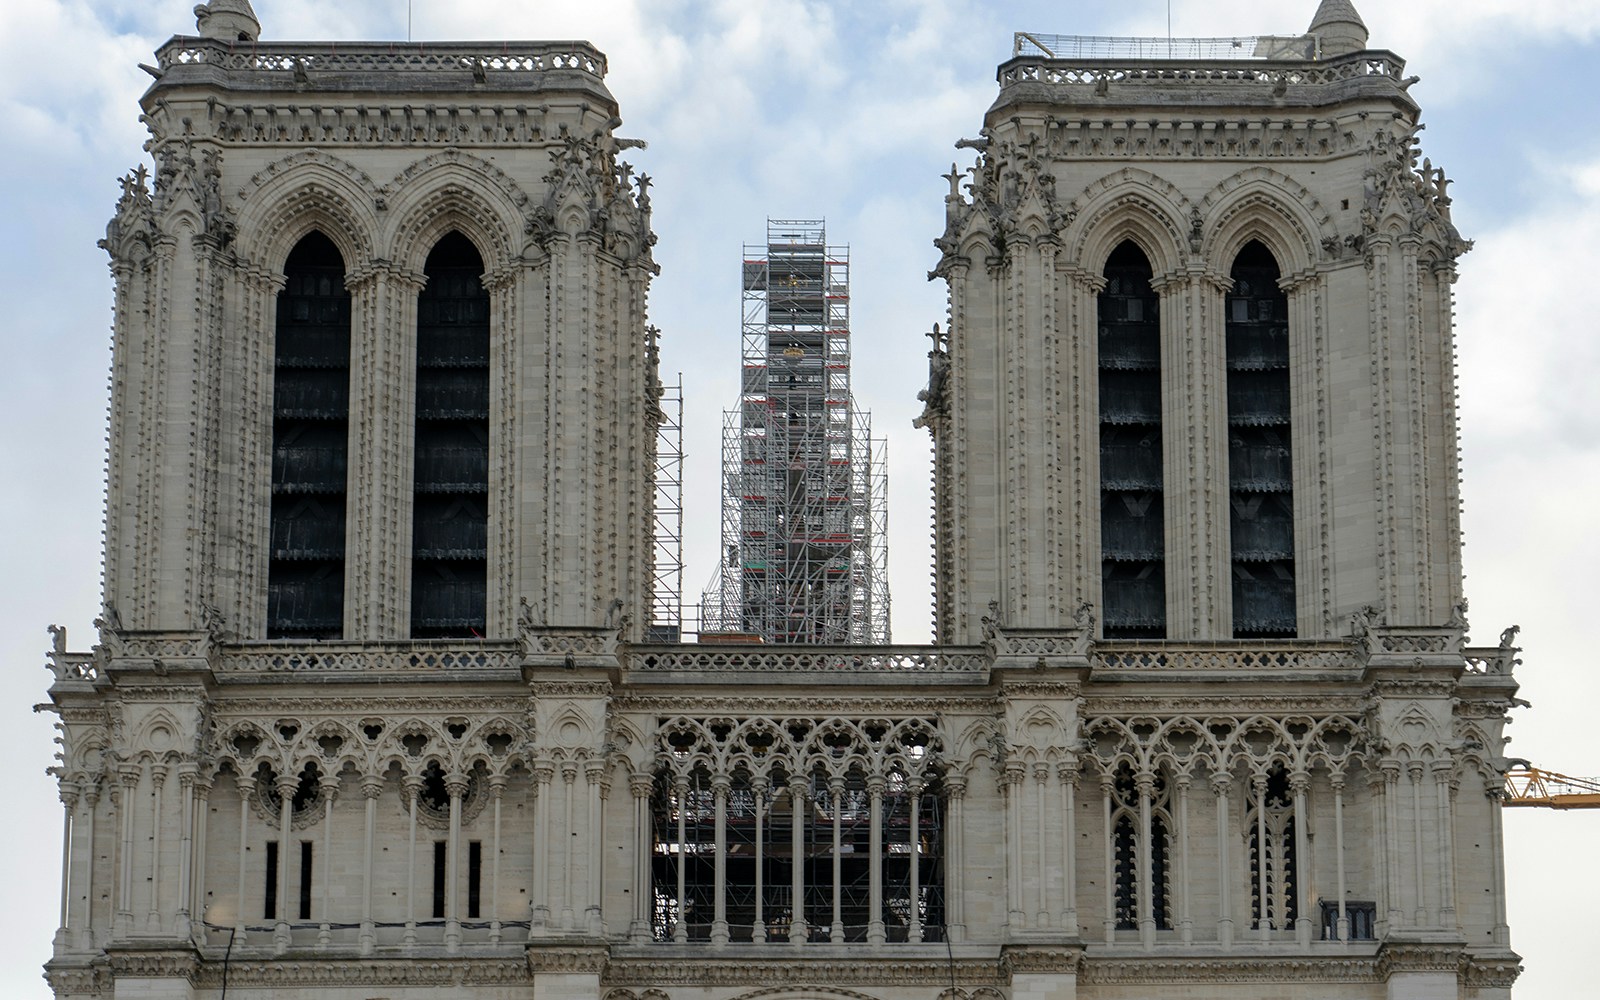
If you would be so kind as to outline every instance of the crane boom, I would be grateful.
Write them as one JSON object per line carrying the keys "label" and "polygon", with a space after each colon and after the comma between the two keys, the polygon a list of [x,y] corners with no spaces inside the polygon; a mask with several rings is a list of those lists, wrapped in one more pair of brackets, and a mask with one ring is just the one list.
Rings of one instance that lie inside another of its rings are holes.
{"label": "crane boom", "polygon": [[1573,777],[1518,763],[1506,771],[1502,803],[1504,807],[1542,807],[1558,809],[1581,809],[1600,808],[1600,779]]}

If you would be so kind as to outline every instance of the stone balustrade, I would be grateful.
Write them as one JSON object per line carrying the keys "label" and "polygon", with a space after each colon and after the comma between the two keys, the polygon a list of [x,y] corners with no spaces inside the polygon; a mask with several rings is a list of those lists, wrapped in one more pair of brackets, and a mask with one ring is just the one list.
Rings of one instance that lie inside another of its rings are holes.
{"label": "stone balustrade", "polygon": [[180,36],[157,51],[158,67],[164,71],[178,67],[202,64],[233,72],[298,73],[362,73],[469,72],[473,74],[575,72],[602,80],[608,70],[605,55],[583,42],[427,43],[330,43],[292,42],[286,43],[230,42]]}

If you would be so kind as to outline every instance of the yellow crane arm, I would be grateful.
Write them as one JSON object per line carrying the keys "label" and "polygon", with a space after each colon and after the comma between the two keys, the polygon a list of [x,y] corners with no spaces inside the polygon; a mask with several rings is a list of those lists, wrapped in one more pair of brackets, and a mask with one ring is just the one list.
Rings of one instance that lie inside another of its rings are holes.
{"label": "yellow crane arm", "polygon": [[1523,764],[1515,764],[1506,771],[1502,804],[1506,807],[1542,807],[1558,809],[1579,809],[1600,808],[1600,779],[1572,777]]}

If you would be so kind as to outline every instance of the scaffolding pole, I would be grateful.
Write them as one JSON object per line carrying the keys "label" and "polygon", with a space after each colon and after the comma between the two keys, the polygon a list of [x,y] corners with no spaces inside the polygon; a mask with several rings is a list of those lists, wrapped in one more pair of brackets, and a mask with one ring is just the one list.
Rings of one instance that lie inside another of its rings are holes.
{"label": "scaffolding pole", "polygon": [[890,637],[887,580],[887,488],[885,444],[871,437],[870,414],[857,409],[851,392],[848,246],[828,245],[823,221],[769,219],[766,245],[745,245],[742,269],[742,365],[740,405],[724,414],[721,565],[703,597],[701,634],[775,643],[886,643]]}

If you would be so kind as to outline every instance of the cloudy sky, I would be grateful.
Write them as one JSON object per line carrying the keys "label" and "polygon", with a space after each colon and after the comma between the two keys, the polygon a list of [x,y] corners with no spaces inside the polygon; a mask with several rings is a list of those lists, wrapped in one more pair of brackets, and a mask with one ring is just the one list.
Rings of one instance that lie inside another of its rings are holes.
{"label": "cloudy sky", "polygon": [[[1015,30],[1104,35],[1165,35],[1166,0],[1089,3],[908,0],[862,3],[797,0],[412,0],[415,39],[586,38],[607,52],[627,134],[650,141],[631,160],[653,176],[659,263],[651,316],[665,332],[665,369],[684,373],[688,404],[688,593],[697,593],[713,572],[719,413],[737,389],[739,246],[763,239],[765,218],[827,218],[830,239],[851,244],[857,393],[890,443],[895,639],[915,643],[928,636],[927,441],[910,427],[925,369],[923,332],[944,313],[941,287],[924,280],[942,224],[942,201],[955,138],[976,133]],[[1423,80],[1410,91],[1425,107],[1424,152],[1454,177],[1455,222],[1478,246],[1462,262],[1458,299],[1468,581],[1475,640],[1488,645],[1511,622],[1523,625],[1522,693],[1535,707],[1518,712],[1510,752],[1567,774],[1600,774],[1600,748],[1593,739],[1600,672],[1585,661],[1582,623],[1596,613],[1596,499],[1600,494],[1600,337],[1585,298],[1600,241],[1600,115],[1590,83],[1600,59],[1600,0],[1367,0],[1371,47],[1395,50]],[[12,152],[0,160],[0,296],[6,360],[0,372],[0,507],[11,529],[0,536],[0,747],[9,763],[0,856],[0,996],[28,1000],[49,996],[38,973],[56,923],[60,814],[50,779],[51,718],[29,712],[45,695],[46,624],[68,625],[73,648],[88,648],[97,604],[110,286],[99,238],[117,195],[116,177],[143,160],[136,99],[149,80],[137,67],[171,33],[193,33],[192,0],[29,0],[0,14],[0,113]],[[1513,942],[1526,961],[1517,1000],[1555,1000],[1593,993],[1585,914],[1600,891],[1600,814],[1517,809],[1506,814]],[[256,0],[266,39],[405,39],[407,0]],[[1300,32],[1310,20],[1316,0],[1172,0],[1171,31],[1181,37]]]}

